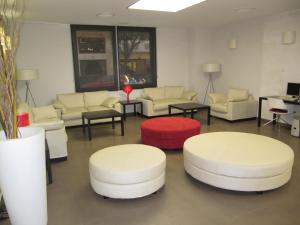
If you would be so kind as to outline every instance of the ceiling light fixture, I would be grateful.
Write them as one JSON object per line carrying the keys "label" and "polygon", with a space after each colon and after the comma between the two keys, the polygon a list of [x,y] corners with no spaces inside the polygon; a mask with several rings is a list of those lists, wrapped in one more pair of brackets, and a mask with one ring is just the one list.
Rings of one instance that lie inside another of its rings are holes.
{"label": "ceiling light fixture", "polygon": [[204,0],[158,0],[140,0],[127,8],[131,9],[148,10],[156,11],[175,12],[176,12],[189,7],[205,1],[207,0]]}
{"label": "ceiling light fixture", "polygon": [[101,17],[112,17],[115,15],[113,13],[107,12],[103,12],[96,14],[96,16]]}

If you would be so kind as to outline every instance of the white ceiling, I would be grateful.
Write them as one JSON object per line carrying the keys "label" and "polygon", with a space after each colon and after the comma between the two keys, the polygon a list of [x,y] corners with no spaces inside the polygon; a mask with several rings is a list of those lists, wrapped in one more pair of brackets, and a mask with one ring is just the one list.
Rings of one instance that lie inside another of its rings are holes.
{"label": "white ceiling", "polygon": [[[300,9],[300,0],[207,0],[207,1],[175,13],[147,11],[135,10],[130,10],[126,9],[137,0],[29,0],[24,14],[26,20],[51,22],[73,24],[87,24],[110,25],[144,26],[169,27],[200,27],[198,26],[214,27],[247,19],[270,15],[290,10]],[[103,18],[95,15],[102,12],[109,12],[115,15],[109,18]],[[256,10],[240,13],[236,11],[240,8],[255,8]]]}

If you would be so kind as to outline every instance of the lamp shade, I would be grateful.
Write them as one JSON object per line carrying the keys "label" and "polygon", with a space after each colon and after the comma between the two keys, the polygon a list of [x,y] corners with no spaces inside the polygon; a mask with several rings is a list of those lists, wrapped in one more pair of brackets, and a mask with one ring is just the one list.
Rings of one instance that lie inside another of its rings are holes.
{"label": "lamp shade", "polygon": [[213,63],[206,63],[208,64],[203,64],[202,67],[203,72],[207,72],[211,73],[216,72],[220,72],[221,70],[221,64]]}
{"label": "lamp shade", "polygon": [[19,70],[17,74],[17,80],[23,80],[27,81],[31,80],[35,80],[39,78],[38,71],[37,69],[22,69],[24,70]]}

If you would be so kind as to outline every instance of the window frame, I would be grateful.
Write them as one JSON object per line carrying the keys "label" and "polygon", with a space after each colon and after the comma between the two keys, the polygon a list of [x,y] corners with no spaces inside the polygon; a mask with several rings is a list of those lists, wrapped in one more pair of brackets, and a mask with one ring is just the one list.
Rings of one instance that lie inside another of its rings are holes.
{"label": "window frame", "polygon": [[[156,28],[152,27],[143,27],[121,26],[116,26],[94,25],[86,25],[70,24],[71,34],[71,38],[73,59],[75,90],[77,92],[85,92],[105,90],[112,91],[122,90],[123,86],[121,83],[120,74],[120,57],[118,37],[118,31],[126,31],[149,32],[149,41],[150,63],[152,75],[152,82],[144,84],[131,84],[134,89],[140,89],[150,87],[157,87],[157,66],[156,43]],[[94,87],[82,88],[80,85],[80,70],[79,63],[80,63],[77,44],[77,31],[111,31],[112,33],[113,64],[114,78],[114,83],[112,86],[100,87]]]}
{"label": "window frame", "polygon": [[[72,24],[70,25],[71,31],[72,48],[73,58],[74,75],[75,85],[75,91],[78,92],[87,92],[104,90],[113,91],[118,90],[119,75],[117,67],[118,62],[117,60],[116,53],[117,49],[116,42],[116,31],[114,26],[91,25],[82,25]],[[113,72],[114,82],[112,86],[96,87],[91,87],[85,88],[81,87],[79,77],[80,79],[80,71],[79,62],[80,64],[79,55],[79,51],[77,45],[77,36],[76,32],[78,31],[108,31],[112,32],[112,46],[113,68]]]}
{"label": "window frame", "polygon": [[[142,27],[122,26],[117,26],[117,44],[118,64],[118,68],[120,68],[120,58],[118,34],[121,31],[128,31],[145,32],[149,32],[149,36],[150,44],[149,42],[150,57],[152,76],[152,82],[147,84],[129,84],[135,89],[141,89],[151,87],[157,87],[157,66],[156,57],[157,59],[156,52],[156,28],[152,27]],[[118,71],[119,81],[119,88],[122,89],[122,86],[120,78],[120,71]]]}

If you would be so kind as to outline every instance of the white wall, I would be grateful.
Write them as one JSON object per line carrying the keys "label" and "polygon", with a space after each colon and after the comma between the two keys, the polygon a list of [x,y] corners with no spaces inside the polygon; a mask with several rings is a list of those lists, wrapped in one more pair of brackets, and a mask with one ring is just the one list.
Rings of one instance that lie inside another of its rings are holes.
{"label": "white wall", "polygon": [[[296,11],[293,11],[270,17],[265,20],[264,27],[263,45],[262,70],[262,75],[260,93],[263,95],[268,95],[273,94],[282,95],[286,94],[287,82],[293,82],[300,83],[300,14],[300,10]],[[289,45],[285,45],[281,44],[281,36],[282,32],[290,30],[296,31],[297,35],[297,39],[295,44]]]}
{"label": "white wall", "polygon": [[[271,95],[286,95],[287,82],[291,82],[300,83],[300,17],[300,10],[293,11],[284,13],[267,18],[264,23],[263,49],[262,60],[262,74],[260,82],[260,96]],[[296,43],[291,45],[283,45],[281,42],[281,38],[282,32],[291,30],[296,31],[297,37]],[[263,118],[269,118],[272,116],[268,113],[266,103],[262,113]],[[289,105],[290,109],[300,114],[300,107]],[[291,121],[293,116],[288,116],[287,120]]]}
{"label": "white wall", "polygon": [[188,33],[189,35],[189,78],[188,83],[189,89],[193,90],[199,93],[197,97],[199,102],[203,102],[206,88],[208,83],[208,76],[202,72],[201,67],[202,64],[217,60],[213,56],[211,49],[212,49],[211,40],[212,36],[211,35],[211,31],[208,29],[203,29],[197,28],[199,29],[190,29]]}
{"label": "white wall", "polygon": [[[220,78],[215,80],[216,91],[226,92],[231,87],[235,87],[246,88],[257,97],[259,96],[259,91],[261,71],[262,55],[263,20],[259,19],[248,21],[236,24],[232,24],[216,29],[213,34],[213,53],[218,62],[222,63],[222,72]],[[237,49],[228,49],[228,41],[232,38],[237,40]]]}
{"label": "white wall", "polygon": [[[61,24],[25,23],[21,31],[20,38],[20,45],[17,56],[17,66],[19,69],[26,68],[31,68],[38,69],[40,78],[30,83],[32,92],[36,100],[37,105],[44,105],[50,103],[55,96],[56,93],[74,92],[73,62],[72,57],[71,39],[70,34],[69,25]],[[18,86],[19,86],[18,92],[20,97],[24,97],[24,82],[20,81]]]}
{"label": "white wall", "polygon": [[168,85],[182,85],[186,87],[188,86],[189,68],[188,53],[188,35],[186,30],[166,28],[157,28],[157,58],[158,84],[159,86]]}
{"label": "white wall", "polygon": [[[75,88],[73,72],[73,65],[70,29],[68,24],[42,23],[25,23],[20,36],[20,47],[17,56],[17,64],[18,68],[34,68],[39,69],[40,79],[30,82],[31,86],[32,92],[36,100],[37,105],[45,105],[50,103],[54,100],[56,93],[63,93],[74,92]],[[188,36],[186,30],[182,29],[157,28],[157,60],[158,86],[167,85],[181,85],[188,86],[189,67],[188,62]],[[24,82],[19,82],[18,89],[19,96],[24,100],[25,92]],[[133,99],[140,94],[140,90],[136,90],[131,95]],[[120,95],[123,99],[125,96],[121,91],[112,93],[115,95]]]}
{"label": "white wall", "polygon": [[[270,95],[286,95],[286,90],[287,82],[293,82],[300,83],[300,65],[299,61],[300,57],[300,9],[295,11],[287,12],[277,15],[231,24],[215,29],[212,34],[212,51],[215,59],[222,64],[222,72],[220,77],[216,77],[215,81],[215,90],[225,92],[231,87],[236,87],[247,88],[256,97]],[[291,45],[281,45],[281,32],[292,30],[297,31],[297,40],[295,44]],[[228,49],[228,41],[232,38],[236,39],[238,44],[236,49]],[[264,102],[262,116],[264,118],[270,119],[271,115],[268,111],[266,102]],[[292,110],[299,112],[300,107],[291,107]],[[291,117],[287,120],[291,120]]]}

